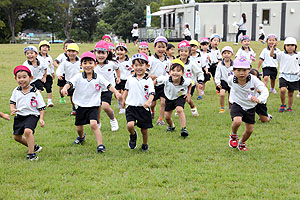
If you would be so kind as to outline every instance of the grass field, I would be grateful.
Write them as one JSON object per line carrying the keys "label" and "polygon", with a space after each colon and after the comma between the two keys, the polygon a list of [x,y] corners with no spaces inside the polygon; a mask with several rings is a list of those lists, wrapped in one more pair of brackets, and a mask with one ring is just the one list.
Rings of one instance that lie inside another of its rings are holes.
{"label": "grass field", "polygon": [[[228,147],[228,139],[231,129],[231,121],[229,111],[219,115],[219,97],[216,93],[211,80],[207,85],[206,94],[200,102],[193,98],[197,106],[200,116],[196,118],[192,118],[188,103],[185,109],[187,120],[187,125],[190,135],[187,139],[180,138],[179,120],[175,118],[175,124],[179,128],[173,133],[165,133],[166,126],[162,127],[155,126],[149,132],[149,151],[144,153],[139,150],[142,141],[140,132],[138,139],[138,149],[130,150],[127,145],[129,138],[124,115],[115,114],[121,128],[116,132],[111,132],[108,117],[102,113],[102,132],[107,151],[103,154],[96,154],[96,142],[90,128],[86,125],[87,141],[84,146],[76,146],[70,145],[77,136],[74,124],[74,117],[70,116],[71,107],[69,99],[65,105],[59,105],[58,87],[55,80],[54,89],[54,101],[55,107],[47,109],[45,117],[46,126],[36,128],[35,141],[43,147],[37,162],[30,162],[25,159],[27,148],[14,141],[12,135],[13,116],[9,122],[0,119],[1,153],[0,162],[0,199],[237,199],[300,199],[300,170],[299,157],[300,126],[299,122],[300,106],[300,99],[295,99],[292,113],[279,113],[280,101],[279,94],[270,94],[268,101],[269,113],[273,115],[272,121],[268,124],[263,124],[258,120],[254,127],[254,132],[247,143],[248,152],[242,152]],[[26,58],[23,53],[24,45],[0,45],[0,111],[9,113],[9,101],[12,91],[17,85],[13,75],[13,67],[23,63]],[[62,51],[62,45],[52,45],[50,55],[54,58]],[[252,46],[258,57],[264,46],[257,42],[252,42]],[[81,53],[93,48],[94,44],[79,44]],[[138,49],[129,44],[129,55],[133,55]],[[113,100],[113,109],[118,113],[116,100]],[[245,128],[243,124],[239,131],[240,136]],[[221,43],[220,48],[225,46],[233,43]],[[233,46],[235,52],[241,46]],[[282,50],[282,42],[278,47]]]}

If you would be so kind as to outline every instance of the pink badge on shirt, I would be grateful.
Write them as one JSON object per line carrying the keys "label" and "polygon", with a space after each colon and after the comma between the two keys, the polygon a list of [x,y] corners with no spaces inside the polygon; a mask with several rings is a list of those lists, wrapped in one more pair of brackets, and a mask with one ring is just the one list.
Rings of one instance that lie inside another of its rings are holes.
{"label": "pink badge on shirt", "polygon": [[101,87],[101,85],[97,84],[95,84],[95,89],[98,91],[100,91]]}
{"label": "pink badge on shirt", "polygon": [[35,97],[33,96],[31,99],[31,103],[30,103],[32,107],[37,107],[38,103]]}

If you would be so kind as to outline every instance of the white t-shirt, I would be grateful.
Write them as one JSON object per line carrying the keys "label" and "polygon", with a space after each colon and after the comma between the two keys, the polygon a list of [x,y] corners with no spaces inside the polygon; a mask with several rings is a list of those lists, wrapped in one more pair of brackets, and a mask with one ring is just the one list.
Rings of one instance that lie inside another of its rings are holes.
{"label": "white t-shirt", "polygon": [[190,78],[182,77],[181,76],[181,81],[179,85],[174,85],[172,80],[171,76],[167,75],[168,76],[161,76],[157,78],[157,83],[164,84],[164,93],[167,99],[170,100],[174,100],[183,95],[186,95],[188,91],[188,87],[191,85],[192,81]]}
{"label": "white t-shirt", "polygon": [[184,34],[183,32],[184,36],[191,36],[191,33],[189,29],[187,28],[185,28],[184,30]]}
{"label": "white t-shirt", "polygon": [[138,29],[132,29],[131,34],[132,32],[132,37],[139,37],[139,34]]}
{"label": "white t-shirt", "polygon": [[[153,54],[149,59],[149,65],[150,63],[149,73],[152,75],[158,76],[157,77],[166,75],[169,70],[170,64],[171,66],[171,61],[165,56],[163,61],[160,60],[156,54]],[[156,85],[159,86],[159,85],[160,84]]]}
{"label": "white t-shirt", "polygon": [[246,24],[245,24],[243,19],[242,16],[238,24],[236,25],[238,25],[238,29],[241,30],[247,30]]}
{"label": "white t-shirt", "polygon": [[221,85],[221,80],[226,81],[224,82],[228,83],[228,77],[233,75],[233,61],[231,61],[230,65],[228,68],[225,64],[224,60],[220,62],[217,66],[215,76],[215,81],[216,85]]}
{"label": "white t-shirt", "polygon": [[62,53],[54,60],[59,64],[63,62],[63,61],[67,60],[68,56],[67,57],[67,53]]}
{"label": "white t-shirt", "polygon": [[249,46],[249,50],[250,51],[246,52],[243,46],[237,51],[237,52],[235,56],[235,58],[237,58],[242,57],[240,56],[246,57],[247,60],[251,63],[253,58],[255,58],[256,54],[253,50],[253,48],[252,50]]}
{"label": "white t-shirt", "polygon": [[197,81],[198,80],[204,81],[204,74],[202,68],[194,62],[189,59],[188,59],[186,63],[184,65],[184,77],[192,79],[193,84],[194,86]]}
{"label": "white t-shirt", "polygon": [[[114,88],[116,84],[115,81],[115,76],[114,74],[115,70],[119,69],[119,68],[116,62],[106,60],[104,65],[102,65],[102,66],[98,64],[94,70],[96,73],[102,76],[103,76]],[[104,88],[103,91],[107,91],[109,90]]]}
{"label": "white t-shirt", "polygon": [[[270,54],[270,50],[267,46],[267,48],[264,48],[261,53],[259,57],[262,61],[263,59],[262,68],[267,67],[273,67],[277,68],[278,66],[278,60],[271,57]],[[280,51],[277,47],[276,49],[275,47],[274,52],[276,54],[280,53]]]}
{"label": "white t-shirt", "polygon": [[209,66],[210,62],[208,58],[208,57],[211,58],[212,56],[209,50],[208,51],[204,53],[203,51],[200,51],[201,57],[201,64],[202,68],[206,67],[207,69],[211,67]]}
{"label": "white t-shirt", "polygon": [[259,29],[259,36],[264,35],[265,35],[265,33],[263,29]]}
{"label": "white t-shirt", "polygon": [[43,77],[45,73],[45,71],[47,68],[47,66],[38,59],[37,60],[37,66],[33,66],[31,62],[28,60],[27,60],[22,64],[25,66],[29,68],[33,77],[33,80],[29,83],[32,83],[36,81],[37,80],[41,80]]}
{"label": "white t-shirt", "polygon": [[43,65],[47,67],[47,75],[50,75],[54,73],[54,71],[53,60],[51,56],[47,54],[46,57],[44,57],[39,53],[38,57],[37,57]]}
{"label": "white t-shirt", "polygon": [[262,81],[261,81],[256,77],[250,74],[249,74],[247,78],[247,80],[246,84],[242,86],[239,84],[236,76],[229,76],[228,79],[228,84],[231,89],[230,94],[229,101],[231,104],[236,103],[241,106],[244,110],[248,110],[255,107],[257,103],[250,101],[251,97],[256,95],[258,90],[262,93],[257,97],[261,103],[266,102],[269,95],[268,89],[267,89]]}
{"label": "white t-shirt", "polygon": [[125,102],[128,106],[142,106],[148,99],[150,95],[154,95],[155,93],[154,84],[153,86],[153,81],[146,73],[145,75],[142,79],[138,79],[136,75],[136,74],[133,75],[128,77],[128,78],[125,85],[125,90],[128,90],[128,95]]}
{"label": "white t-shirt", "polygon": [[59,76],[63,76],[61,75],[65,74],[65,80],[68,81],[77,74],[83,71],[80,65],[80,61],[77,57],[76,60],[73,64],[67,57],[67,60],[63,61],[59,66],[56,71],[56,75]]}
{"label": "white t-shirt", "polygon": [[101,93],[103,89],[107,89],[109,88],[111,84],[104,78],[100,75],[93,72],[92,79],[88,80],[85,72],[84,72],[76,74],[73,78],[72,76],[71,80],[67,82],[74,88],[73,100],[74,104],[75,104],[81,107],[89,107],[100,106],[101,102]]}
{"label": "white t-shirt", "polygon": [[286,52],[281,51],[280,53],[274,54],[274,58],[278,60],[280,62],[279,73],[279,78],[283,78],[288,81],[293,82],[298,81],[300,80],[299,76],[300,72],[300,68],[299,64],[300,54],[299,54],[295,52],[295,53],[291,55]]}
{"label": "white t-shirt", "polygon": [[125,61],[121,62],[117,57],[117,64],[120,70],[120,79],[123,80],[127,80],[127,77],[130,76],[132,71],[134,70],[132,66],[132,62],[130,58],[127,55]]}
{"label": "white t-shirt", "polygon": [[41,94],[36,87],[31,87],[30,91],[28,93],[24,94],[22,91],[21,87],[16,87],[14,90],[10,99],[10,104],[15,104],[18,111],[16,114],[19,115],[23,116],[34,115],[39,116],[41,110],[45,110],[46,106],[42,96]]}
{"label": "white t-shirt", "polygon": [[211,63],[213,64],[217,63],[222,60],[222,57],[219,49],[218,48],[214,49],[211,49],[210,47],[210,51],[211,57],[210,55]]}

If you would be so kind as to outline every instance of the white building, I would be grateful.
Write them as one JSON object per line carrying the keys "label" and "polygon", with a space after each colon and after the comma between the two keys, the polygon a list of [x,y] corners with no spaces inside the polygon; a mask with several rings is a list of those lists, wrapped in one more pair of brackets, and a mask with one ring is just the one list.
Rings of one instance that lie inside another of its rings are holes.
{"label": "white building", "polygon": [[203,37],[208,37],[213,33],[218,33],[223,37],[223,41],[234,41],[237,30],[237,27],[232,25],[236,22],[239,22],[242,13],[246,13],[247,23],[246,21],[247,33],[253,41],[258,39],[258,24],[264,24],[264,30],[266,34],[275,33],[282,41],[288,36],[295,37],[299,42],[300,38],[300,1],[268,1],[266,2],[231,2],[209,3],[197,3],[185,4],[161,7],[159,12],[152,13],[152,16],[161,16],[161,29],[168,30],[168,37],[175,39],[183,38],[182,34],[184,23],[189,23],[193,39],[199,39]]}

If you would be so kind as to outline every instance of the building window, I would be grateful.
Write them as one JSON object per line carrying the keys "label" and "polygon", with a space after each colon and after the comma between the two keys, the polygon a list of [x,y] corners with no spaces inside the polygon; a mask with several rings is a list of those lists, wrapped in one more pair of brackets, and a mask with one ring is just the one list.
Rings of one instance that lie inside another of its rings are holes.
{"label": "building window", "polygon": [[175,13],[173,13],[173,17],[172,18],[173,20],[172,27],[175,28]]}
{"label": "building window", "polygon": [[270,9],[266,9],[268,10],[263,10],[262,15],[262,24],[267,25],[271,24],[270,23]]}
{"label": "building window", "polygon": [[167,24],[166,15],[165,13],[163,16],[163,27],[166,28],[167,28]]}

